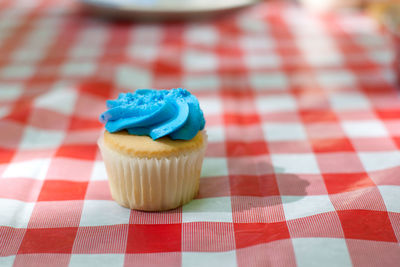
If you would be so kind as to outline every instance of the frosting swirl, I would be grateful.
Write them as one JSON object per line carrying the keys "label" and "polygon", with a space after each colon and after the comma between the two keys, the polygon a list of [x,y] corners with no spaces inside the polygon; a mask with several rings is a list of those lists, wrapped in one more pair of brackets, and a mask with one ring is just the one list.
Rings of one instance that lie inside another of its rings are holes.
{"label": "frosting swirl", "polygon": [[154,140],[164,136],[168,136],[172,139],[190,140],[196,135],[198,131],[203,129],[205,125],[205,120],[197,98],[185,89],[177,88],[179,89],[163,90],[141,89],[137,90],[133,93],[121,93],[116,100],[107,100],[106,103],[108,110],[100,115],[100,121],[105,124],[105,129],[111,133],[126,129],[130,134],[141,135],[148,135]]}

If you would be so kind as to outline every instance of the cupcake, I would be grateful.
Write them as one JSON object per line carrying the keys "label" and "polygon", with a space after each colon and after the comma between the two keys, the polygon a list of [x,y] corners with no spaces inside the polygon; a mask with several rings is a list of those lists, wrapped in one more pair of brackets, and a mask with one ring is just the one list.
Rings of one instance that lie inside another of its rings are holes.
{"label": "cupcake", "polygon": [[198,192],[201,169],[207,142],[207,137],[204,130],[205,120],[197,99],[186,90],[180,89],[162,90],[139,89],[132,93],[121,93],[117,99],[106,101],[107,111],[101,114],[100,121],[105,124],[104,134],[99,138],[98,143],[106,168],[112,197],[118,203],[126,208],[149,211],[157,211],[173,209],[185,204],[194,198]]}

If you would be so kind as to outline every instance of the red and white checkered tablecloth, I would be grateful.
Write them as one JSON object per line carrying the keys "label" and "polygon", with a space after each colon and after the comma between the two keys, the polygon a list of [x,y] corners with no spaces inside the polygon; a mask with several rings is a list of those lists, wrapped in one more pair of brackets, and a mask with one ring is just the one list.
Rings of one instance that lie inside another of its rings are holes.
{"label": "red and white checkered tablecloth", "polygon": [[[249,9],[212,20],[183,23],[114,23],[82,15],[70,1],[3,1],[0,8],[0,266],[208,266],[400,266],[400,100],[392,66],[393,53],[387,40],[378,31],[374,23],[364,16],[351,14],[316,16],[286,4],[262,3]],[[103,163],[95,142],[103,130],[97,116],[105,109],[105,100],[114,97],[121,91],[139,88],[167,88],[185,87],[198,96],[206,117],[209,144],[203,167],[199,196],[183,208],[165,212],[146,213],[122,208],[111,199]]]}

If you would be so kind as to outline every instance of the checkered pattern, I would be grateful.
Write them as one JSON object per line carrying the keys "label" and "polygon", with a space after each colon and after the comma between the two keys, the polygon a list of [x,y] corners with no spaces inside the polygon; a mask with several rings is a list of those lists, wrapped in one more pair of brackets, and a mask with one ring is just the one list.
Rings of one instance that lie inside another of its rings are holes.
{"label": "checkered pattern", "polygon": [[[113,23],[84,16],[71,1],[3,1],[0,7],[0,266],[239,266],[398,266],[400,259],[400,104],[398,88],[394,85],[391,47],[369,19],[358,15],[314,16],[289,5],[278,3],[263,3],[240,12],[208,21],[157,24]],[[103,162],[95,141],[103,130],[97,116],[105,109],[105,100],[116,96],[119,92],[142,87],[158,88],[187,87],[198,97],[206,117],[209,144],[201,175],[200,192],[196,199],[183,207],[167,212],[147,213],[122,208],[111,199]]]}

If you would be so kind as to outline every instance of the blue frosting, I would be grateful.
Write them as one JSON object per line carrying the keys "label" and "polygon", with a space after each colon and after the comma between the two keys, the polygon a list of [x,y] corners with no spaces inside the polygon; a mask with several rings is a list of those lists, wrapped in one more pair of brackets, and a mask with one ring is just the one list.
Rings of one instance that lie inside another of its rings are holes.
{"label": "blue frosting", "polygon": [[108,110],[101,114],[100,121],[105,124],[106,130],[112,133],[123,130],[127,130],[130,134],[141,135],[148,135],[154,140],[168,135],[171,139],[191,140],[205,125],[205,120],[197,98],[184,89],[178,88],[179,89],[163,90],[140,89],[132,93],[121,93],[117,99],[113,100],[107,100],[106,103]]}

